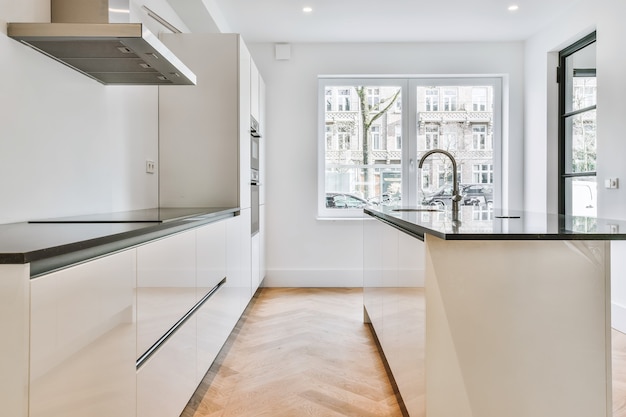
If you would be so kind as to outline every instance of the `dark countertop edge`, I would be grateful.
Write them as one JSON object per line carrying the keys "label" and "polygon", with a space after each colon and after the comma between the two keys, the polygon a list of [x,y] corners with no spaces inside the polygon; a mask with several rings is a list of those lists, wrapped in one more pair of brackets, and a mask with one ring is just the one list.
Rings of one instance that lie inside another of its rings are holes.
{"label": "dark countertop edge", "polygon": [[555,234],[541,233],[530,233],[526,234],[514,233],[509,234],[497,233],[447,233],[435,230],[410,222],[405,221],[397,217],[388,215],[382,212],[365,208],[364,213],[370,216],[374,217],[395,228],[419,239],[423,241],[425,233],[446,240],[551,240],[626,240],[626,236],[622,235],[608,234],[591,234],[568,232]]}
{"label": "dark countertop edge", "polygon": [[68,244],[22,253],[10,253],[0,254],[0,264],[25,264],[30,263],[30,272],[31,278],[65,267],[132,247],[185,230],[194,228],[217,221],[239,215],[240,207],[235,207],[213,212],[196,214],[176,220],[162,223],[145,223],[147,227],[86,240],[73,242]]}

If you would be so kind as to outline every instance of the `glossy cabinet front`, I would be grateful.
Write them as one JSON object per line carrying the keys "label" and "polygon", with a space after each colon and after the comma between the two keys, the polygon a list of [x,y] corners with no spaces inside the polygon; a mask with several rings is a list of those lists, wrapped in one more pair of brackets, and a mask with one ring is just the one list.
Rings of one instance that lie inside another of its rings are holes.
{"label": "glossy cabinet front", "polygon": [[425,355],[424,246],[423,242],[379,221],[372,219],[364,219],[364,305],[367,316],[374,329],[410,417],[425,417]]}
{"label": "glossy cabinet front", "polygon": [[135,414],[136,403],[135,372],[136,334],[134,303],[135,279],[135,250],[127,250],[42,276],[31,281],[30,382],[30,417],[94,417],[131,416]]}
{"label": "glossy cabinet front", "polygon": [[[172,328],[172,331],[140,365],[137,371],[137,417],[174,417],[179,416],[225,342],[241,314],[242,277],[227,267],[227,253],[231,250],[237,250],[241,259],[241,232],[243,224],[241,215],[174,235],[138,248],[138,327],[145,326],[139,333],[144,341],[144,347],[154,343]],[[176,327],[171,328],[191,311],[185,320]],[[235,272],[241,272],[241,264],[237,262],[238,268]],[[233,248],[229,241],[237,242]]]}
{"label": "glossy cabinet front", "polygon": [[137,359],[143,354],[185,315],[197,302],[196,287],[196,238],[195,229],[167,237],[138,247],[137,252]]}

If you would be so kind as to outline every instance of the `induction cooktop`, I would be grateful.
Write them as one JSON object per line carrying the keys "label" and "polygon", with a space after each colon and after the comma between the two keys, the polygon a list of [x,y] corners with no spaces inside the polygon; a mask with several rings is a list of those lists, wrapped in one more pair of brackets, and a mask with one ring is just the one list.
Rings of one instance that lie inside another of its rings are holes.
{"label": "induction cooktop", "polygon": [[43,219],[32,220],[28,223],[160,223],[177,220],[187,217],[198,215],[207,214],[214,210],[216,211],[221,209],[193,208],[154,208],[150,209],[145,209],[121,212],[116,212],[95,214],[74,216]]}

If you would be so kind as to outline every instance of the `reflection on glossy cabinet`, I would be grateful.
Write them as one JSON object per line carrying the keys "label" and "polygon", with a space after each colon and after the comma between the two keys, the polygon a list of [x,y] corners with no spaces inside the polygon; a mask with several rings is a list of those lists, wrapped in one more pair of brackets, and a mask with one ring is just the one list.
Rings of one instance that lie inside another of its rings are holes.
{"label": "reflection on glossy cabinet", "polygon": [[45,275],[31,281],[30,413],[29,417],[93,417],[128,416],[134,415],[136,406],[135,371],[136,328],[134,320],[135,250],[128,250]]}
{"label": "reflection on glossy cabinet", "polygon": [[196,321],[195,316],[184,323],[147,361],[142,367],[137,370],[137,417],[172,417],[179,416],[197,386],[196,354]]}
{"label": "reflection on glossy cabinet", "polygon": [[266,227],[266,215],[265,204],[260,205],[260,233],[260,269],[259,284],[261,284],[265,278],[266,274],[266,240],[267,236]]}
{"label": "reflection on glossy cabinet", "polygon": [[196,236],[194,230],[190,230],[139,246],[137,250],[137,359],[144,353],[182,317],[196,304]]}
{"label": "reflection on glossy cabinet", "polygon": [[237,317],[238,318],[248,304],[252,296],[251,289],[251,240],[250,236],[251,226],[251,216],[250,209],[242,209],[239,216],[230,220],[227,225],[227,272],[228,278],[227,287],[235,289],[239,302]]}
{"label": "reflection on glossy cabinet", "polygon": [[196,229],[196,284],[197,288],[196,295],[196,301],[199,301],[226,276],[226,221],[218,221]]}
{"label": "reflection on glossy cabinet", "polygon": [[364,222],[364,307],[380,343],[408,412],[412,417],[425,416],[425,364],[424,359],[425,337],[424,292],[424,246],[423,242],[377,220],[367,219]]}

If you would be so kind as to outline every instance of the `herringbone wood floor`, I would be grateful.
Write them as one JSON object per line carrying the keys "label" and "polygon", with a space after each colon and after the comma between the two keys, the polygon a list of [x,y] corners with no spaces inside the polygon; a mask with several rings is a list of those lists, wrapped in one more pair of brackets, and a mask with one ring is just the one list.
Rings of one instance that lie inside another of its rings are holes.
{"label": "herringbone wood floor", "polygon": [[357,417],[394,417],[403,415],[370,329],[363,323],[362,308],[362,291],[358,289],[341,289],[263,288],[255,297],[181,416],[186,417],[303,417],[307,416],[326,417],[352,416]]}
{"label": "herringbone wood floor", "polygon": [[[362,323],[362,291],[358,289],[339,289],[263,288],[254,298],[186,408],[180,417],[303,417],[308,416],[325,417],[352,416],[359,417],[382,416],[387,417],[404,416],[402,412],[369,328]],[[626,417],[626,335],[613,330],[613,417]]]}

